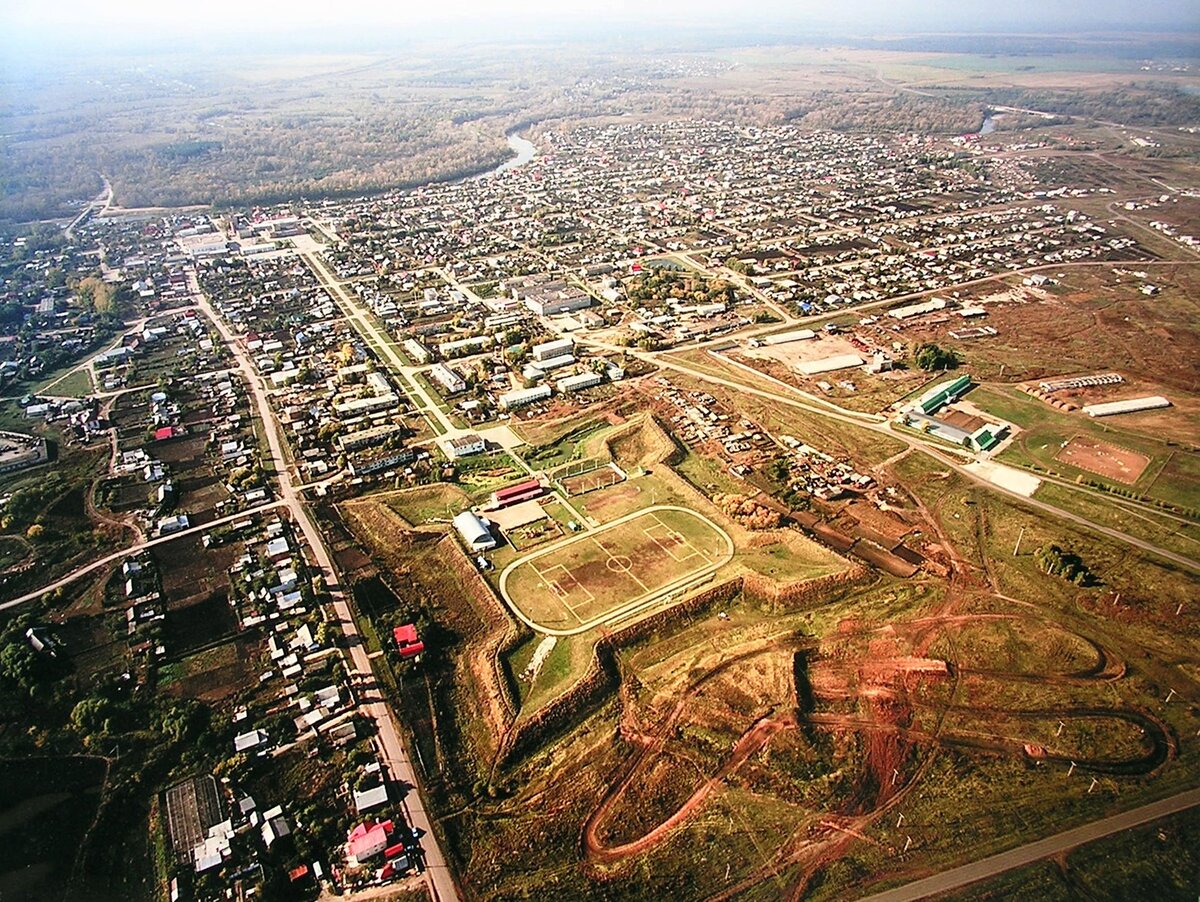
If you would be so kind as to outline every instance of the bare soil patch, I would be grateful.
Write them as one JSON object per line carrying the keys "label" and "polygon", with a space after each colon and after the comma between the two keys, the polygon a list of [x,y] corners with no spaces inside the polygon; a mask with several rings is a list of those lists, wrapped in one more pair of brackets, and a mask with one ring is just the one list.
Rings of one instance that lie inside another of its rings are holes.
{"label": "bare soil patch", "polygon": [[1150,463],[1150,459],[1145,455],[1104,442],[1077,436],[1069,441],[1056,455],[1056,459],[1075,467],[1127,485],[1134,484]]}

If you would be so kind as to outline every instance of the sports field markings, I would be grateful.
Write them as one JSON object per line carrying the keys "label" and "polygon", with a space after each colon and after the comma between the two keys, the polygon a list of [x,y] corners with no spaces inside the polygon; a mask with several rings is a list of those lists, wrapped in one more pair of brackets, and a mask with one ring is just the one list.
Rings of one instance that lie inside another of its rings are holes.
{"label": "sports field markings", "polygon": [[607,555],[606,568],[611,571],[623,574],[640,586],[643,592],[648,592],[650,588],[633,573],[632,562],[628,556],[622,555],[615,555],[596,538],[592,536],[591,541]]}
{"label": "sports field markings", "polygon": [[[605,624],[620,622],[660,604],[669,604],[712,579],[715,572],[734,557],[734,545],[727,533],[706,517],[690,509],[674,506],[656,506],[621,517],[597,529],[597,534],[586,533],[567,538],[508,564],[500,575],[498,591],[513,613],[536,632],[558,636],[578,635]],[[703,523],[725,546],[712,549],[704,534],[689,538],[686,529],[674,529],[675,520],[656,516],[661,511],[675,517],[689,517]],[[647,577],[652,577],[653,588],[641,579],[642,566],[648,566]],[[612,529],[616,538],[608,545],[601,534]],[[516,573],[516,599],[507,586]],[[529,610],[523,609],[521,598],[528,598]],[[660,547],[654,555],[652,542]],[[566,621],[580,621],[568,627]]]}
{"label": "sports field markings", "polygon": [[[695,546],[680,533],[666,524],[656,514],[652,516],[657,524],[642,529],[644,534],[656,544],[675,561],[680,563],[688,561],[698,556],[707,562],[711,562],[711,557],[705,552]],[[668,540],[676,547],[681,546],[690,550],[686,555],[679,556],[671,545],[665,544],[654,532],[660,528],[666,531]]]}
{"label": "sports field markings", "polygon": [[632,566],[632,561],[627,555],[620,555],[618,556],[611,556],[606,563],[607,569],[614,572],[621,572],[630,570]]}
{"label": "sports field markings", "polygon": [[[574,591],[578,590],[588,597],[578,603],[584,605],[595,601],[595,595],[577,580],[572,572],[560,564],[543,570],[531,565],[541,582],[555,597],[564,608],[579,622],[583,622],[576,613],[576,607],[568,599]],[[561,571],[561,576],[554,571]]]}

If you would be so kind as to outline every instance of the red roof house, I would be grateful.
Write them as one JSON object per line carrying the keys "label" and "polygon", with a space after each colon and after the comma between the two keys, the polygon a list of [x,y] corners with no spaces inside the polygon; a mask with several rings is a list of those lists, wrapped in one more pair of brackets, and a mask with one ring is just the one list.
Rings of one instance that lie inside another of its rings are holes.
{"label": "red roof house", "polygon": [[348,836],[347,845],[347,857],[351,866],[356,866],[382,852],[387,848],[389,835],[393,827],[393,822],[389,820],[378,823],[362,823],[355,827]]}
{"label": "red roof house", "polygon": [[419,637],[415,624],[407,624],[393,628],[393,636],[401,658],[409,658],[414,657],[422,653],[425,647]]}

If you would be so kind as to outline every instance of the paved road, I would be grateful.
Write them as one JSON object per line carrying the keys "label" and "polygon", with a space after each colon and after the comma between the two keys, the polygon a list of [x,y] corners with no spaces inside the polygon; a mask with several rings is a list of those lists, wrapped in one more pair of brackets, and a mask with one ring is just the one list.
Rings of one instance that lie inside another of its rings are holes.
{"label": "paved road", "polygon": [[424,834],[421,842],[426,864],[425,879],[433,902],[453,902],[459,898],[458,891],[421,798],[419,777],[406,752],[390,709],[378,691],[369,658],[346,597],[337,581],[333,562],[319,530],[298,494],[265,386],[258,376],[245,349],[235,334],[217,313],[199,287],[196,277],[191,274],[190,285],[199,305],[214,324],[237,361],[237,365],[249,387],[265,432],[278,481],[282,504],[286,505],[299,528],[328,587],[332,606],[347,641],[348,651],[348,673],[360,698],[359,708],[375,722],[381,755],[391,777],[412,787],[403,803],[410,825]]}
{"label": "paved road", "polygon": [[350,324],[376,349],[399,380],[399,387],[412,398],[422,414],[437,421],[443,438],[452,438],[470,431],[461,429],[455,425],[414,377],[419,367],[409,366],[394,350],[391,337],[372,322],[372,315],[365,309],[344,289],[340,280],[315,254],[301,254],[301,259],[309,265],[319,281],[331,294],[338,303]]}
{"label": "paved road", "polygon": [[1153,803],[1058,834],[894,889],[864,897],[860,902],[910,902],[963,887],[976,882],[1035,862],[1078,846],[1158,819],[1200,805],[1200,789],[1193,789],[1161,801]]}
{"label": "paved road", "polygon": [[[508,450],[512,459],[531,476],[535,472],[514,449],[523,442],[507,425],[460,428],[446,415],[437,402],[416,378],[417,373],[426,367],[407,365],[394,350],[390,335],[375,324],[372,314],[359,304],[322,260],[315,254],[302,254],[301,258],[308,264],[322,285],[330,292],[345,314],[349,323],[369,344],[376,348],[391,370],[400,389],[407,394],[417,409],[428,418],[436,419],[442,431],[437,440],[443,444],[454,438],[466,435],[478,435]],[[573,515],[576,521],[585,529],[589,529],[589,521],[565,493],[559,493],[559,500]],[[456,284],[447,274],[443,273],[451,284]]]}
{"label": "paved road", "polygon": [[667,358],[656,352],[633,352],[581,336],[576,341],[605,350],[628,353],[658,367],[679,372],[695,378],[797,408],[851,425],[885,434],[930,457],[969,480],[1053,516],[1070,521],[1089,530],[1164,558],[1189,570],[1200,573],[1200,562],[1121,531],[1094,522],[1082,516],[1011,490],[988,480],[967,468],[961,461],[937,448],[902,432],[891,429],[887,422],[872,422],[869,416],[816,404],[800,398],[749,386],[736,380],[716,375]]}

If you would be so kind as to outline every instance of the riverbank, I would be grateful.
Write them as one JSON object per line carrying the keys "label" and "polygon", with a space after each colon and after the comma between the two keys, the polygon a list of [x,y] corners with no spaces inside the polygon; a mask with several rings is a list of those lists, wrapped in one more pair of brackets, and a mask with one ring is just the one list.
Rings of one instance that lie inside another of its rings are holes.
{"label": "riverbank", "polygon": [[474,178],[483,178],[497,175],[503,172],[520,167],[531,161],[537,154],[537,149],[534,144],[514,132],[506,135],[506,140],[516,155],[511,159],[490,170],[479,175]]}

